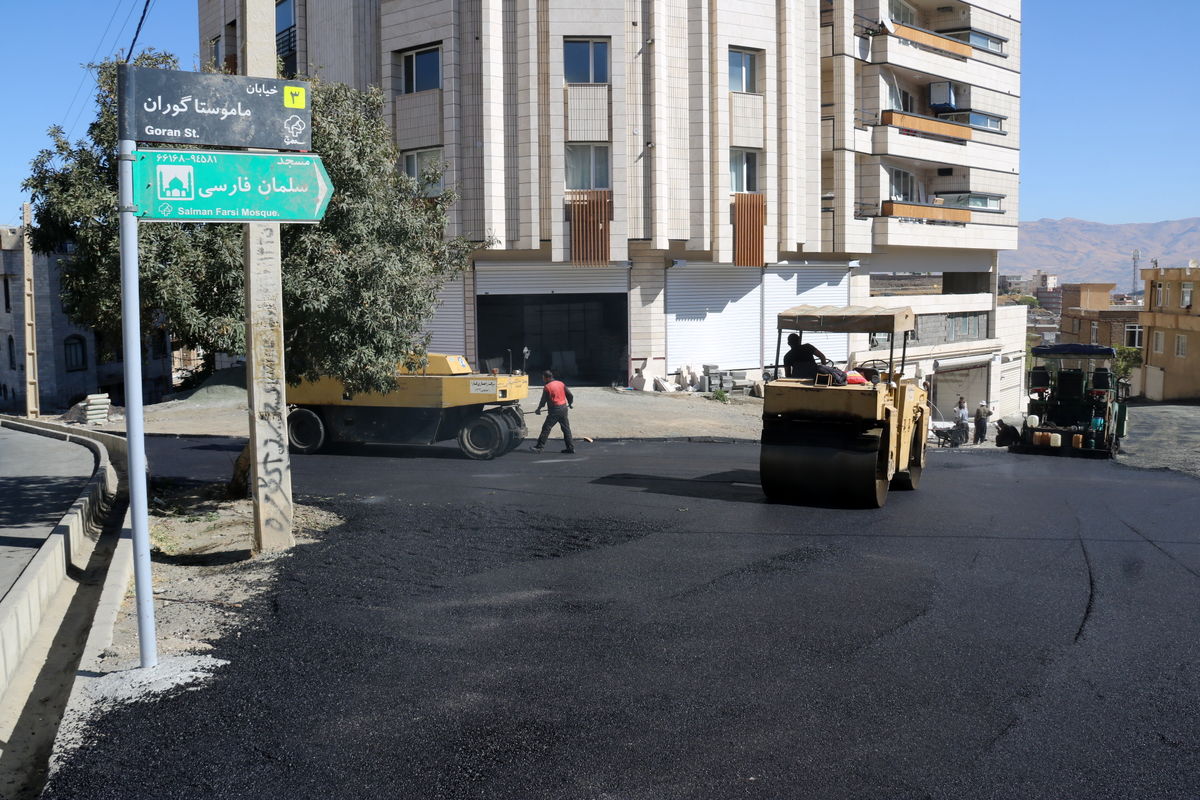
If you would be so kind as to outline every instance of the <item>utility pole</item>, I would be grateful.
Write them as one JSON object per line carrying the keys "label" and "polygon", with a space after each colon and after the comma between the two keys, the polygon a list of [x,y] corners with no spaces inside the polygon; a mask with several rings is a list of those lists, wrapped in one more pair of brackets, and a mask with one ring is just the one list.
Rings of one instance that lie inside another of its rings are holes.
{"label": "utility pole", "polygon": [[[255,222],[244,225],[246,366],[249,415],[250,481],[254,504],[254,538],[256,551],[282,551],[294,545],[292,492],[286,423],[287,414],[282,311],[280,224]],[[242,50],[240,62],[244,76],[277,78],[274,0],[240,0]]]}
{"label": "utility pole", "polygon": [[32,222],[31,206],[26,202],[23,206],[23,227],[22,231],[23,253],[24,335],[25,364],[25,393],[26,417],[37,419],[40,415],[36,328],[34,268],[30,231]]}

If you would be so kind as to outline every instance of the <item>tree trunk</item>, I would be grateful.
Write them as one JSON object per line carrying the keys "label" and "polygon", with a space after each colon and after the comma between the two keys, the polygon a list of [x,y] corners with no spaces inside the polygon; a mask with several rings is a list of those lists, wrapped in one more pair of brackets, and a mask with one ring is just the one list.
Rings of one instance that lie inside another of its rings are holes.
{"label": "tree trunk", "polygon": [[232,499],[244,499],[250,496],[251,449],[251,445],[248,440],[235,462],[233,474],[227,485],[227,498]]}

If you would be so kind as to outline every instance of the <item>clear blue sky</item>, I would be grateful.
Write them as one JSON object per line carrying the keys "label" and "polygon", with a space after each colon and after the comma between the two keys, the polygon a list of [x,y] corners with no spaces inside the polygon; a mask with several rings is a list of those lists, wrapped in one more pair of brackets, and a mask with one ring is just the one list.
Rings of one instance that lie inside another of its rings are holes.
{"label": "clear blue sky", "polygon": [[[1145,222],[1200,216],[1200,157],[1196,156],[1200,130],[1200,65],[1191,43],[1193,33],[1200,29],[1200,0],[1162,0],[1139,7],[1115,0],[1025,0],[1023,15],[1022,219],[1075,217],[1108,223]],[[18,224],[23,195],[19,187],[34,154],[46,144],[47,126],[60,122],[79,138],[92,116],[93,82],[81,65],[127,48],[145,0],[43,0],[4,3],[7,37],[0,51],[9,111],[0,132],[0,224]],[[198,55],[197,9],[194,0],[153,0],[138,44],[175,52],[184,68],[195,68]]]}

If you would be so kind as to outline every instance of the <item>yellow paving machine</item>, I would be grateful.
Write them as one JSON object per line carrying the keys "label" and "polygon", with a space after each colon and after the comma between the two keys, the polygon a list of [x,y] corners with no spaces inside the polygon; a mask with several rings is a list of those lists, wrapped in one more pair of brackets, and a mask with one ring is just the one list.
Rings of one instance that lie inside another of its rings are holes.
{"label": "yellow paving machine", "polygon": [[[769,500],[786,502],[834,502],[876,508],[884,506],[889,487],[906,490],[917,489],[923,471],[930,415],[927,393],[916,378],[904,378],[908,338],[916,323],[911,308],[796,306],[779,314],[775,377],[766,384],[760,459],[761,485]],[[818,372],[815,378],[779,377],[779,352],[785,331],[807,332],[888,334],[891,342],[887,359],[864,361],[854,368],[867,382],[838,384],[837,373]],[[901,340],[899,365],[895,361],[897,337]]]}
{"label": "yellow paving machine", "polygon": [[426,367],[413,371],[398,367],[395,388],[387,393],[350,394],[341,382],[328,378],[288,387],[288,433],[291,452],[304,454],[316,452],[330,442],[402,444],[430,444],[456,438],[461,451],[472,459],[490,459],[516,448],[528,433],[519,402],[528,396],[528,377],[522,374],[474,373],[464,356],[429,353]]}

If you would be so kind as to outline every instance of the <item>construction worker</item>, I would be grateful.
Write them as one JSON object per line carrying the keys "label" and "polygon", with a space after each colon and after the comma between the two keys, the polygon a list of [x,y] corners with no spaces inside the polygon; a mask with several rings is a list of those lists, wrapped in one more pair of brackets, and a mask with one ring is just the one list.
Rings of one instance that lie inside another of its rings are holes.
{"label": "construction worker", "polygon": [[575,452],[568,416],[568,409],[573,407],[573,395],[561,380],[556,379],[551,371],[547,370],[542,373],[544,388],[535,413],[539,415],[545,405],[548,409],[548,414],[536,443],[531,449],[532,452],[541,453],[552,429],[556,424],[561,427],[566,448],[561,452],[570,454]]}
{"label": "construction worker", "polygon": [[786,338],[790,349],[784,356],[783,365],[785,369],[785,377],[815,379],[817,372],[818,358],[822,363],[827,360],[824,354],[810,343],[801,344],[800,335],[793,333]]}
{"label": "construction worker", "polygon": [[974,413],[974,444],[979,444],[986,441],[987,419],[993,414],[992,410],[988,407],[986,402],[981,402]]}

